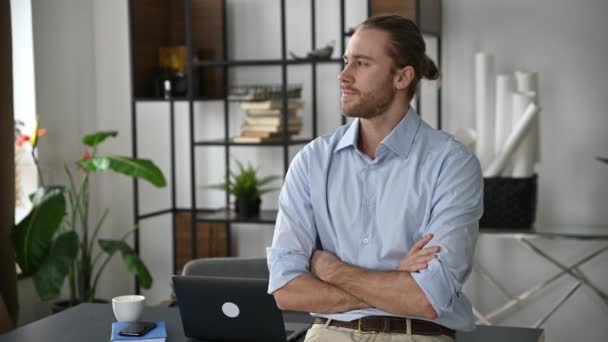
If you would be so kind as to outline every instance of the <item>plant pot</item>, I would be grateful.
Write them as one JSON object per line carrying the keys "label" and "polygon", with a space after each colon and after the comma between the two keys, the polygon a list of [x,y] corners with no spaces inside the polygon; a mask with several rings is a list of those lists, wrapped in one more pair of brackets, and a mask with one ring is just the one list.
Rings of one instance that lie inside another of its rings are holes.
{"label": "plant pot", "polygon": [[[78,305],[84,302],[79,301],[73,302],[69,300],[61,300],[52,303],[51,308],[52,314],[58,313]],[[102,299],[94,299],[93,302],[96,303],[101,303],[105,304],[109,303],[109,301]]]}
{"label": "plant pot", "polygon": [[238,215],[242,217],[251,217],[258,216],[260,212],[261,198],[256,198],[255,200],[243,199],[237,199],[235,202],[235,210]]}

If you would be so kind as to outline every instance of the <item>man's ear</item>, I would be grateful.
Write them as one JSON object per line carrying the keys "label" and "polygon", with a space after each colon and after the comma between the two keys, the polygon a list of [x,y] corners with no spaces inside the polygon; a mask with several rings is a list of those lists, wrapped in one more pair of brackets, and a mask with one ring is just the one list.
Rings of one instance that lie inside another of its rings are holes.
{"label": "man's ear", "polygon": [[395,74],[394,81],[394,87],[399,90],[405,89],[413,82],[415,75],[415,71],[413,67],[409,65],[399,69],[398,68]]}

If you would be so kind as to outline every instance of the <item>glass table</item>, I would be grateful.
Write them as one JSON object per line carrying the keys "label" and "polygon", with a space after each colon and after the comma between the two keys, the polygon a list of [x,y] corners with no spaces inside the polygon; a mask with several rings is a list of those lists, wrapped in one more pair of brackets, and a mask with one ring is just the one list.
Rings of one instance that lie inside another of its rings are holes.
{"label": "glass table", "polygon": [[[587,276],[580,270],[581,266],[608,250],[608,225],[536,225],[531,229],[506,229],[480,228],[480,234],[501,238],[514,239],[531,251],[559,268],[558,272],[549,278],[536,284],[518,295],[512,296],[485,270],[475,260],[474,271],[478,273],[482,279],[504,297],[506,301],[499,307],[485,314],[474,308],[473,309],[478,324],[491,325],[494,319],[514,306],[523,302],[565,275],[572,277],[578,281],[566,291],[562,297],[558,299],[551,309],[530,327],[536,328],[540,327],[582,286],[587,286],[600,298],[604,305],[608,305],[608,295],[589,280]],[[601,246],[569,265],[560,262],[532,241],[537,239],[557,239],[602,241]]]}

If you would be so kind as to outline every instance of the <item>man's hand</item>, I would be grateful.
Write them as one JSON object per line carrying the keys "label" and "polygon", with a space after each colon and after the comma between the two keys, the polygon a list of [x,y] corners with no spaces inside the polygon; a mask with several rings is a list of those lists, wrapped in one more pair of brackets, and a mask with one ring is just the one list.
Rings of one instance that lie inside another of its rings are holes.
{"label": "man's hand", "polygon": [[435,253],[439,253],[441,247],[437,246],[422,248],[432,239],[433,235],[431,234],[427,234],[413,245],[406,257],[401,260],[399,268],[400,271],[415,272],[428,267],[428,262],[438,257]]}
{"label": "man's hand", "polygon": [[331,275],[342,262],[341,260],[332,253],[321,250],[316,250],[311,257],[310,268],[311,273],[319,279],[323,281],[328,282]]}

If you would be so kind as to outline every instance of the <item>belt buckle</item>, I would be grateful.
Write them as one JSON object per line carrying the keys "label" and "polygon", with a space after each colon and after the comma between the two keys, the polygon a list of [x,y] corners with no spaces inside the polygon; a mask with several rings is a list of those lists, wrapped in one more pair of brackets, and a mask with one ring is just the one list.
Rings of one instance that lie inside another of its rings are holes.
{"label": "belt buckle", "polygon": [[[380,332],[375,330],[366,331],[362,330],[362,322],[363,318],[362,318],[358,320],[358,331],[363,334],[377,334]],[[383,324],[384,324],[382,331],[386,330],[386,320],[383,320]]]}

